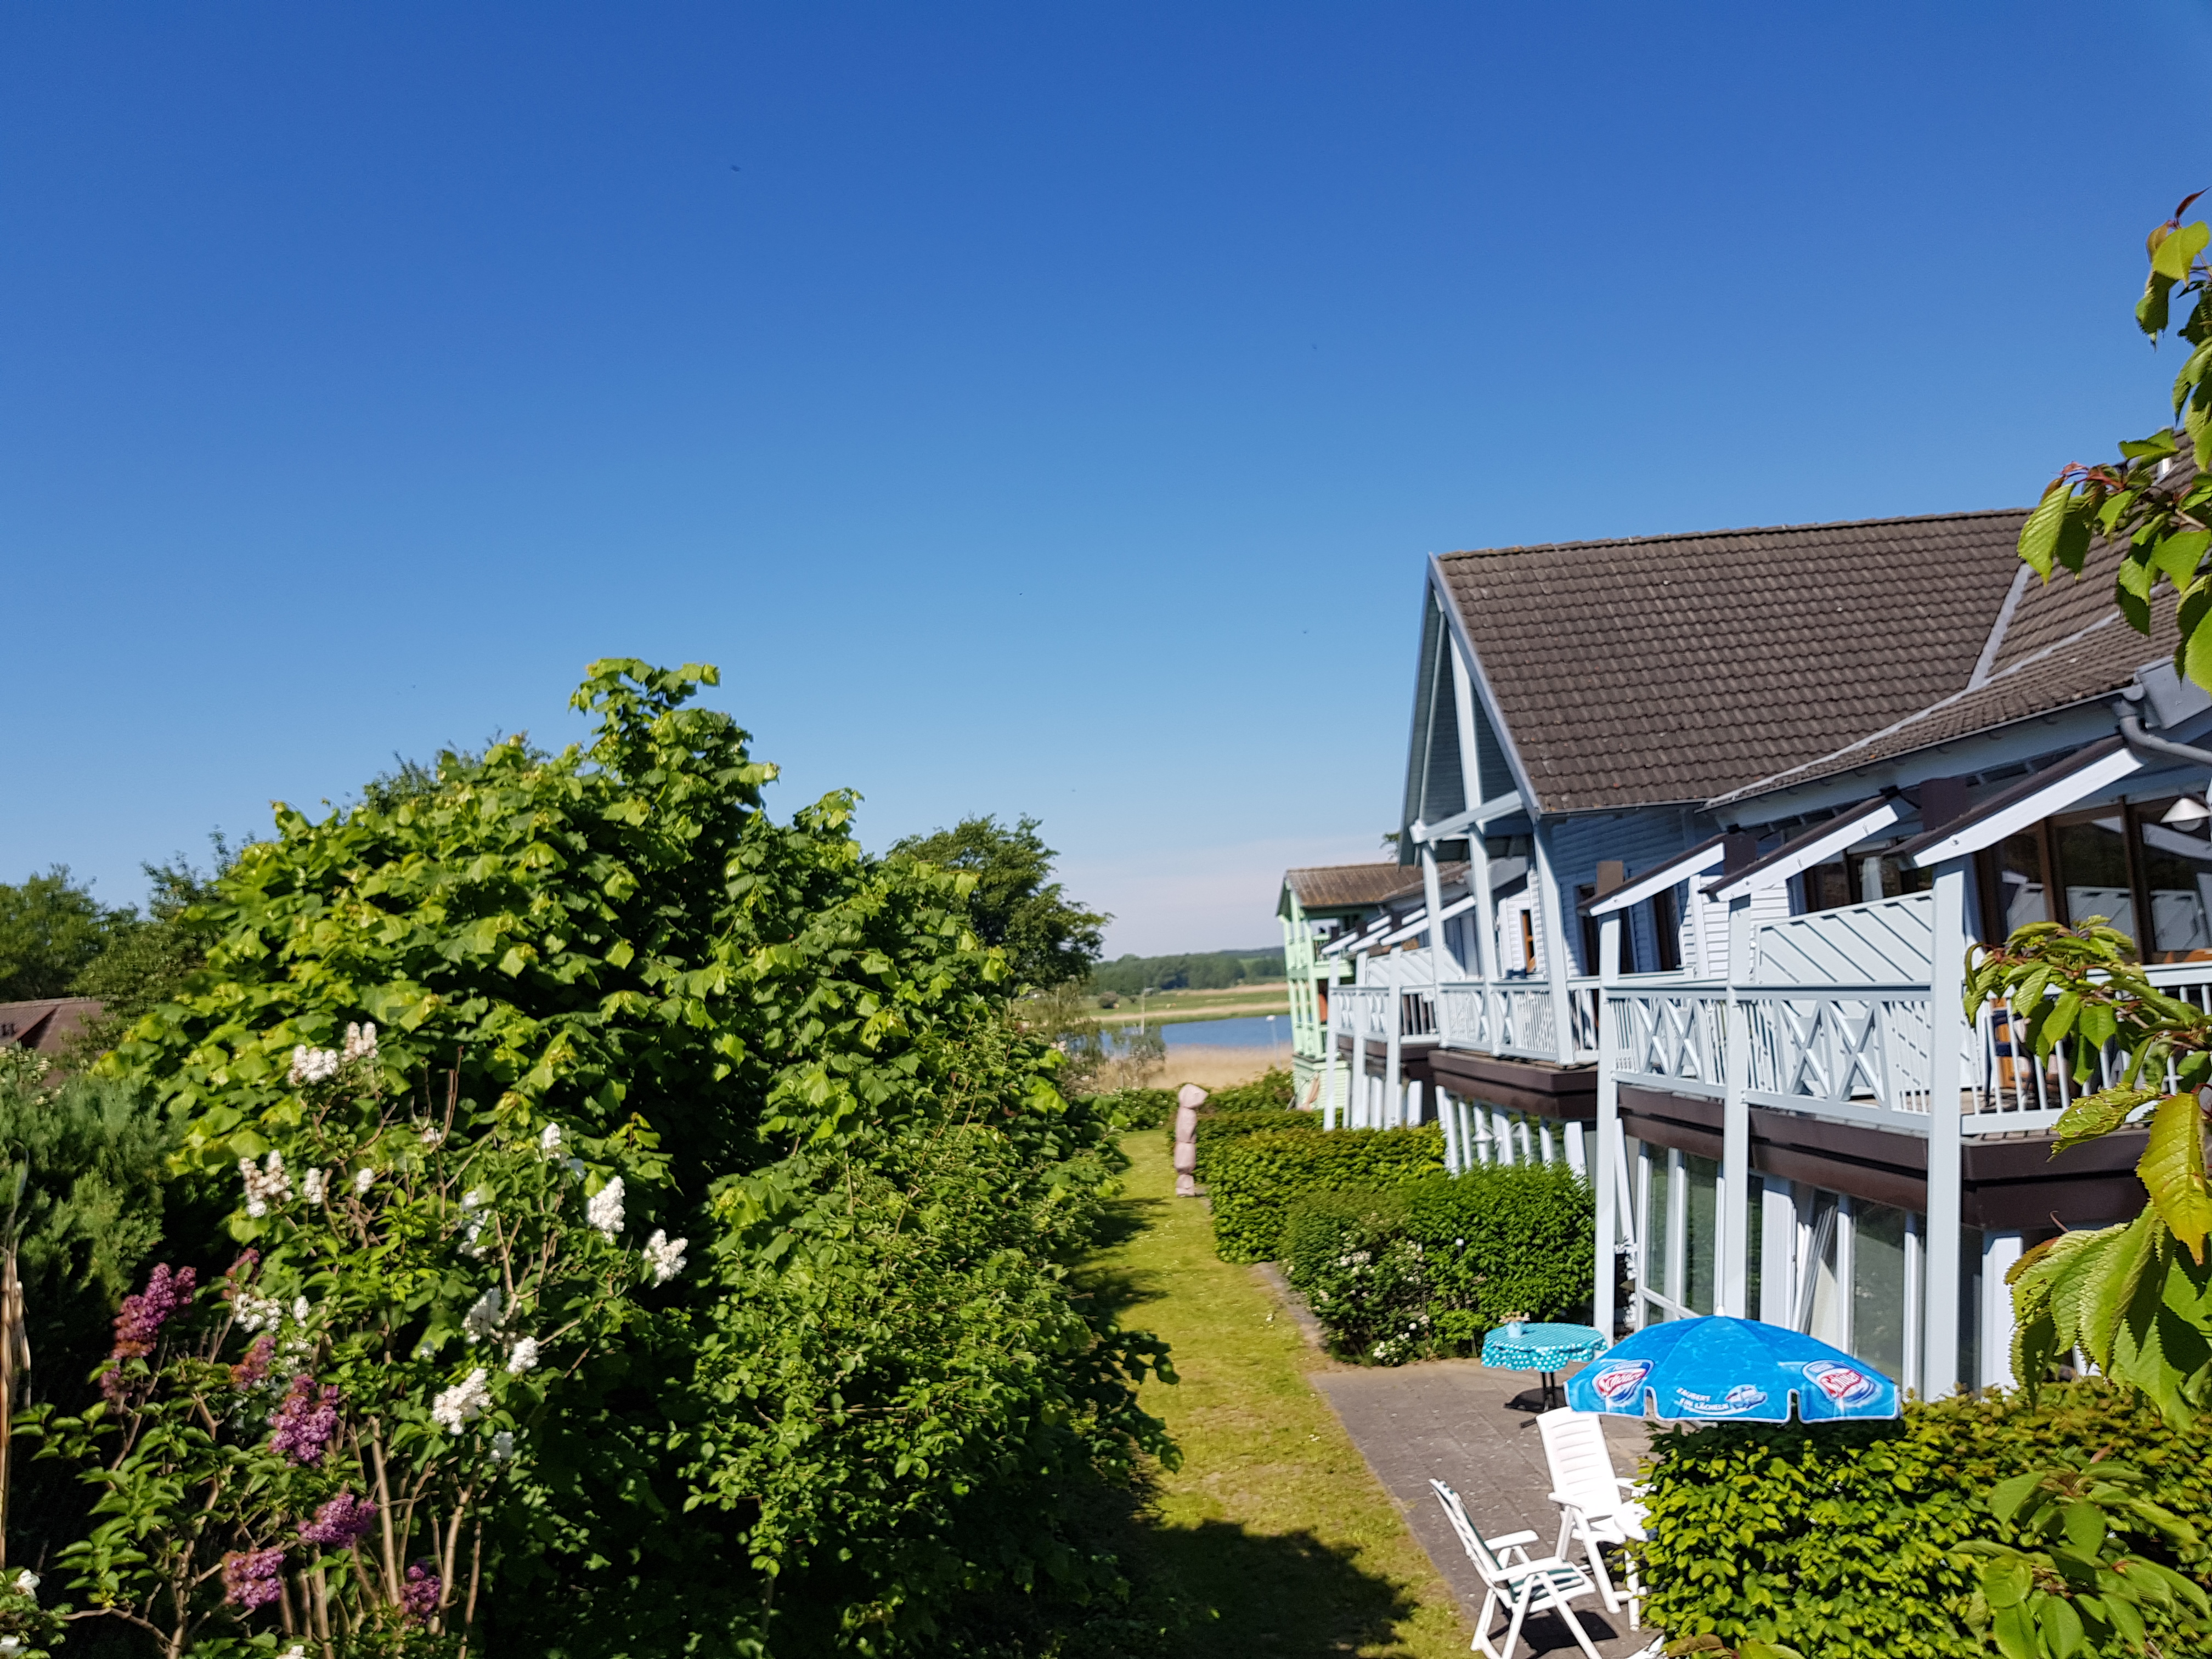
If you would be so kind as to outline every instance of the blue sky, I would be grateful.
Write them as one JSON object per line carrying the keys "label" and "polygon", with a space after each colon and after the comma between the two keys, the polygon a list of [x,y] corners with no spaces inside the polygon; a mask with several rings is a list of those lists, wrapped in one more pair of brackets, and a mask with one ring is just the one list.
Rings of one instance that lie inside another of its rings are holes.
{"label": "blue sky", "polygon": [[0,807],[0,879],[66,861],[112,902],[141,896],[140,860],[263,829],[270,800],[341,800],[390,759],[516,728],[558,742],[580,665],[601,654],[719,662],[726,706],[784,769],[779,809],[852,785],[871,845],[975,811],[1041,816],[1074,893],[1115,912],[1115,952],[1265,943],[1282,866],[1372,856],[1396,810],[1424,555],[1464,546],[2020,504],[2057,467],[2154,424],[2169,375],[2128,325],[2144,234],[2212,165],[2170,121],[2203,82],[2212,29],[2199,5],[1510,6],[58,7],[0,5],[0,545],[14,766]]}

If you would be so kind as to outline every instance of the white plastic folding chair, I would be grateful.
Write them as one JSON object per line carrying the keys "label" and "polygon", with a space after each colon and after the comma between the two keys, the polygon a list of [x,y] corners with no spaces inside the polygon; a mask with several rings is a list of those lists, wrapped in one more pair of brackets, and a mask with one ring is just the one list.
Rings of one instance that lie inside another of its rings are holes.
{"label": "white plastic folding chair", "polygon": [[[1567,1604],[1575,1598],[1596,1592],[1596,1585],[1579,1567],[1557,1556],[1531,1560],[1524,1546],[1537,1540],[1538,1534],[1528,1530],[1486,1540],[1474,1530],[1455,1490],[1433,1478],[1429,1481],[1465,1551],[1484,1580],[1487,1593],[1477,1621],[1474,1647],[1492,1659],[1512,1659],[1529,1613],[1556,1612],[1589,1659],[1601,1659],[1588,1634]],[[1501,1609],[1510,1611],[1504,1651],[1492,1645],[1488,1635],[1494,1615]]]}
{"label": "white plastic folding chair", "polygon": [[[1602,1559],[1601,1547],[1643,1540],[1644,1512],[1632,1495],[1633,1484],[1616,1475],[1599,1415],[1562,1408],[1540,1414],[1536,1419],[1553,1486],[1549,1498],[1561,1508],[1561,1521],[1553,1553],[1565,1556],[1571,1541],[1581,1545],[1607,1611],[1619,1611],[1621,1603]],[[1630,1628],[1638,1628],[1642,1585],[1632,1553],[1626,1564],[1626,1603]]]}

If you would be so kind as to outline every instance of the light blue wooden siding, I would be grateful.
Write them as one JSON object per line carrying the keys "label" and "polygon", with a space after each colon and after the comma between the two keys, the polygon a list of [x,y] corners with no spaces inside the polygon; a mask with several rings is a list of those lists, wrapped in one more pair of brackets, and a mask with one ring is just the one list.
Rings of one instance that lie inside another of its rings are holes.
{"label": "light blue wooden siding", "polygon": [[[1708,836],[1711,831],[1684,808],[1668,807],[1625,814],[1577,816],[1559,820],[1553,832],[1553,848],[1565,907],[1571,913],[1578,887],[1595,884],[1597,863],[1607,859],[1623,860],[1631,877],[1653,867]],[[1656,963],[1657,951],[1650,904],[1636,906],[1628,915],[1636,965],[1647,969]],[[1595,974],[1599,965],[1583,962],[1583,941],[1580,920],[1570,915],[1568,945],[1577,973]]]}

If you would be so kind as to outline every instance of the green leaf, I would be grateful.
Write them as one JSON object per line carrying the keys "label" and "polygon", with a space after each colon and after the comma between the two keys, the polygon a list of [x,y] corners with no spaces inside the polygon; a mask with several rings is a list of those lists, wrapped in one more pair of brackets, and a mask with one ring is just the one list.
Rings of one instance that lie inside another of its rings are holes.
{"label": "green leaf", "polygon": [[2143,333],[2154,338],[2164,333],[2170,323],[2170,294],[2176,284],[2176,279],[2153,270],[2148,276],[2144,291],[2137,303],[2135,313],[2138,325]]}
{"label": "green leaf", "polygon": [[2086,1556],[2094,1556],[2102,1545],[2108,1529],[2106,1516],[2097,1504],[2081,1500],[2076,1500],[2065,1505],[2063,1510],[2063,1530],[2069,1544],[2074,1550]]}
{"label": "green leaf", "polygon": [[2071,485],[2063,477],[2050,484],[2022,526],[2018,543],[2019,556],[2048,583],[2053,573],[2060,537],[2065,526],[2068,508],[2072,497]]}
{"label": "green leaf", "polygon": [[2171,232],[2160,240],[2152,256],[2152,271],[2177,282],[2185,280],[2196,255],[2203,251],[2212,238],[2212,229],[2204,222],[2196,222]]}
{"label": "green leaf", "polygon": [[2133,1111],[2148,1102],[2160,1097],[2160,1091],[2148,1089],[2115,1087],[2079,1098],[2066,1109],[2054,1128],[2055,1142],[2051,1155],[2054,1157],[2071,1147],[2100,1137],[2120,1127]]}
{"label": "green leaf", "polygon": [[2197,1096],[2176,1095],[2163,1098],[2152,1117],[2149,1137],[2136,1170],[2160,1218],[2200,1264],[2205,1261],[2206,1234],[2212,1227],[2212,1188],[2208,1188],[2203,1113]]}
{"label": "green leaf", "polygon": [[1985,1500],[1990,1510],[2002,1520],[2011,1521],[2021,1508],[2041,1487],[2045,1478],[2043,1471],[2032,1472],[2002,1481],[1991,1488]]}
{"label": "green leaf", "polygon": [[2142,634],[2149,631],[2150,623],[2148,597],[2157,574],[2142,550],[2136,550],[2120,563],[2115,576],[2115,599],[2131,626]]}
{"label": "green leaf", "polygon": [[2033,1583],[2030,1561],[2014,1552],[1985,1559],[1979,1571],[1980,1589],[1993,1609],[2014,1609],[2026,1599]]}
{"label": "green leaf", "polygon": [[2174,658],[2177,672],[2192,683],[2212,690],[2212,631],[2203,627],[2208,617],[2212,617],[2212,590],[2199,586],[2183,597],[2175,618],[2182,637]]}
{"label": "green leaf", "polygon": [[2085,1633],[2081,1620],[2070,1601],[2063,1597],[2050,1597],[2039,1610],[2042,1641],[2054,1659],[2070,1659],[2083,1645]]}
{"label": "green leaf", "polygon": [[2044,1659],[2038,1633],[2025,1607],[2015,1604],[1996,1610],[1992,1620],[1991,1633],[2005,1659]]}

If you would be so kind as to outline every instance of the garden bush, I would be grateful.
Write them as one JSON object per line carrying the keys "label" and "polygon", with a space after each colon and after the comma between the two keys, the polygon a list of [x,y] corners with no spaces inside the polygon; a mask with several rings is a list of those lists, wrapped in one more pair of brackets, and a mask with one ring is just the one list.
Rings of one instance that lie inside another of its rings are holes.
{"label": "garden bush", "polygon": [[1293,1109],[1293,1085],[1291,1073],[1282,1068],[1273,1068],[1252,1081],[1212,1091],[1203,1111],[1217,1115],[1270,1109]]}
{"label": "garden bush", "polygon": [[[1711,1632],[1732,1646],[1747,1640],[1779,1641],[1824,1659],[1966,1659],[1988,1651],[1963,1620],[1976,1576],[1971,1559],[1951,1553],[1969,1537],[2022,1542],[1978,1502],[1996,1482],[2036,1469],[2107,1455],[2149,1473],[2158,1500],[2212,1537],[2212,1422],[2175,1432],[2142,1396],[2099,1380],[2045,1386],[2037,1402],[2008,1392],[1908,1405],[1897,1422],[1773,1425],[1718,1423],[1659,1435],[1649,1477],[1650,1541],[1644,1547],[1648,1619],[1677,1640]],[[2182,1564],[2143,1539],[2135,1547],[2212,1586],[2206,1563]],[[2167,1656],[2197,1651],[2154,1618],[2150,1632]],[[2081,1659],[2103,1659],[2085,1645]]]}
{"label": "garden bush", "polygon": [[1196,1177],[1201,1183],[1210,1181],[1210,1165],[1223,1147],[1238,1139],[1255,1134],[1279,1133],[1317,1133],[1321,1127],[1316,1115],[1285,1109],[1263,1109],[1254,1110],[1237,1110],[1199,1117],[1195,1130],[1197,1154]]}
{"label": "garden bush", "polygon": [[1154,1088],[1129,1088],[1100,1093],[1089,1097],[1093,1109],[1105,1116],[1121,1131],[1155,1130],[1165,1126],[1170,1133],[1177,1099],[1173,1091]]}
{"label": "garden bush", "polygon": [[1438,1126],[1399,1129],[1340,1131],[1326,1133],[1285,1128],[1239,1136],[1219,1148],[1209,1161],[1207,1179],[1218,1253],[1224,1261],[1249,1262],[1274,1259],[1279,1255],[1284,1220],[1294,1201],[1311,1193],[1364,1191],[1395,1186],[1443,1170],[1443,1139]]}
{"label": "garden bush", "polygon": [[1291,1282],[1301,1291],[1340,1356],[1391,1365],[1428,1355],[1464,1352],[1511,1314],[1546,1321],[1577,1310],[1588,1303],[1595,1207],[1587,1184],[1564,1165],[1481,1166],[1458,1176],[1435,1176],[1382,1191],[1311,1193],[1291,1206],[1284,1226],[1283,1257]]}
{"label": "garden bush", "polygon": [[[998,1652],[1002,1631],[1072,1632],[1127,1604],[1103,1530],[1142,1457],[1175,1454],[1134,1394],[1164,1355],[1066,1279],[1099,1233],[1116,1169],[1114,1113],[1062,1096],[1066,1058],[1008,1021],[1006,957],[975,939],[964,898],[975,878],[860,848],[848,793],[773,818],[742,730],[690,701],[713,671],[596,663],[574,703],[597,720],[595,739],[551,756],[510,739],[317,819],[288,808],[179,919],[196,963],[99,1067],[178,1146],[154,1276],[128,1304],[103,1381],[117,1408],[43,1415],[46,1449],[118,1493],[90,1539],[49,1538],[50,1597],[88,1597],[204,1658],[282,1650],[312,1592],[315,1636],[343,1653],[518,1652],[561,1658]],[[352,1522],[380,1515],[374,1565],[356,1571]],[[275,1383],[301,1422],[266,1437]]]}

